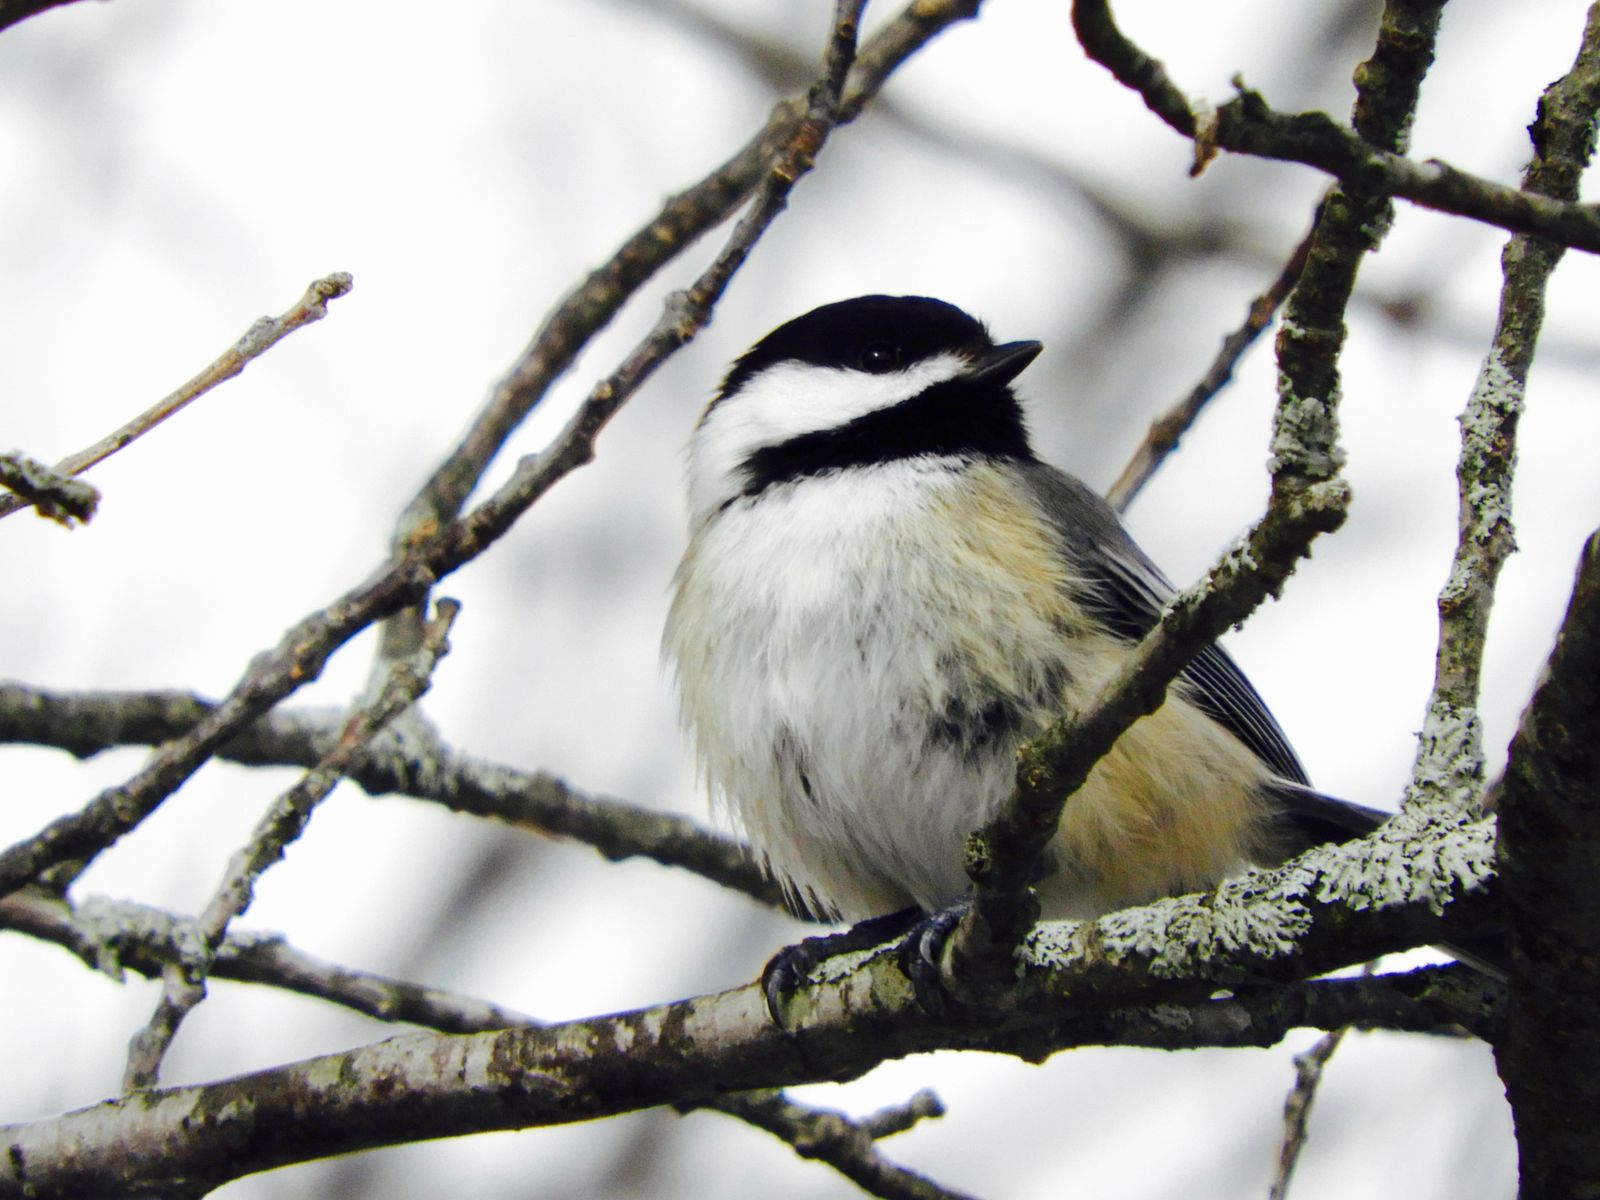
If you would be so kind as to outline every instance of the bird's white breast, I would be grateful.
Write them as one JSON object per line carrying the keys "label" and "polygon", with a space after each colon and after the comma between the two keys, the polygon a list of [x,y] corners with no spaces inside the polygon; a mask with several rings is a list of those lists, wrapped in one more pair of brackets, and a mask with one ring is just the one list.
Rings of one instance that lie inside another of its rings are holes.
{"label": "bird's white breast", "polygon": [[736,502],[699,529],[681,567],[664,650],[680,671],[685,714],[710,783],[780,875],[847,915],[865,915],[917,903],[929,908],[954,898],[964,886],[959,843],[1010,789],[1012,737],[963,743],[957,734],[995,704],[1014,705],[1016,719],[1032,731],[1055,707],[1075,646],[1059,636],[1069,593],[1036,514],[993,470],[948,459],[914,459],[806,478]]}

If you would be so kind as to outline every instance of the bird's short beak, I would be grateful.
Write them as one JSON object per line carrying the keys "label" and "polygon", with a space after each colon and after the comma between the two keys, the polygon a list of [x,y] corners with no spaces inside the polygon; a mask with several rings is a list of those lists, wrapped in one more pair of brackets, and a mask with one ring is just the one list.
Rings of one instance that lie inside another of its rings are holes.
{"label": "bird's short beak", "polygon": [[982,384],[1001,385],[1008,384],[1028,366],[1042,350],[1042,343],[1035,341],[1019,341],[999,345],[988,351],[975,360],[965,376],[968,380]]}

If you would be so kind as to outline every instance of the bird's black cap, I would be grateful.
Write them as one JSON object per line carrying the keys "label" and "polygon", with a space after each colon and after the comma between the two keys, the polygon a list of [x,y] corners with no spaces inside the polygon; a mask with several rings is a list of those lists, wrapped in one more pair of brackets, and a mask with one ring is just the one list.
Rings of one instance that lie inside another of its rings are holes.
{"label": "bird's black cap", "polygon": [[869,295],[824,305],[790,321],[768,334],[735,363],[723,383],[720,398],[733,394],[752,376],[769,366],[788,361],[884,373],[942,352],[955,352],[973,360],[994,347],[992,339],[982,323],[956,306],[929,297]]}

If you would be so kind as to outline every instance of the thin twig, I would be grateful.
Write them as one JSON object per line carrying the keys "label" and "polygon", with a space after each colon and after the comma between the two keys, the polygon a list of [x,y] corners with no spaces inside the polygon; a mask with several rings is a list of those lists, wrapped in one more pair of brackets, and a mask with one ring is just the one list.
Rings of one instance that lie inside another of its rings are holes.
{"label": "thin twig", "polygon": [[315,809],[343,777],[366,743],[426,692],[439,659],[448,651],[447,636],[459,609],[455,601],[439,599],[418,655],[391,665],[389,676],[376,696],[353,711],[345,723],[338,744],[306,776],[274,802],[245,847],[231,859],[223,881],[197,921],[199,937],[193,956],[168,964],[162,973],[163,992],[149,1021],[132,1040],[122,1087],[129,1092],[155,1086],[163,1059],[186,1015],[206,997],[205,981],[233,919],[247,910],[261,875],[281,859],[288,845],[302,835]]}
{"label": "thin twig", "polygon": [[1244,322],[1226,337],[1212,365],[1184,398],[1152,422],[1144,440],[1106,494],[1107,501],[1123,513],[1195,422],[1203,408],[1231,381],[1235,368],[1247,350],[1268,327],[1303,270],[1310,243],[1309,233],[1299,244],[1268,289],[1253,300]]}
{"label": "thin twig", "polygon": [[17,494],[0,500],[19,501],[18,507],[31,505],[40,516],[53,520],[68,528],[92,519],[101,495],[92,485],[71,478],[51,467],[19,452],[0,456],[0,485]]}
{"label": "thin twig", "polygon": [[[290,333],[327,315],[327,302],[349,293],[354,283],[348,273],[336,273],[313,282],[297,304],[277,318],[264,317],[255,322],[237,342],[187,383],[106,437],[57,463],[54,470],[63,475],[75,476],[122,449],[219,384],[240,374],[249,362],[271,348]],[[27,506],[28,500],[16,495],[0,495],[0,518]]]}
{"label": "thin twig", "polygon": [[[745,217],[726,250],[680,302],[690,324],[669,321],[646,339],[617,373],[596,388],[555,446],[525,462],[502,488],[466,517],[420,534],[407,552],[291,629],[274,649],[258,656],[224,700],[186,736],[160,746],[143,769],[125,783],[102,792],[78,812],[57,819],[39,833],[0,852],[0,897],[58,867],[80,868],[147,817],[227,739],[304,684],[317,678],[330,656],[365,627],[423,599],[435,581],[482,553],[557,480],[590,459],[594,436],[649,373],[693,332],[696,309],[701,322],[764,222],[751,220],[765,209],[765,222],[773,219],[789,184],[775,171],[768,176],[768,200]],[[872,57],[861,56],[862,80],[838,107],[841,115],[850,116],[898,65],[944,27],[975,12],[975,0],[916,0],[874,40]],[[776,152],[777,167],[796,175],[831,125],[806,119]]]}
{"label": "thin twig", "polygon": [[1285,1200],[1293,1174],[1306,1141],[1310,1111],[1325,1067],[1349,1030],[1347,1026],[1325,1034],[1308,1050],[1294,1057],[1296,1080],[1285,1100],[1284,1111],[1285,1130],[1280,1149],[1279,1165],[1268,1193],[1268,1200]]}
{"label": "thin twig", "polygon": [[[826,73],[812,89],[805,116],[777,152],[761,187],[716,258],[688,288],[668,296],[661,318],[612,374],[597,383],[549,447],[523,458],[510,479],[495,493],[448,530],[463,552],[473,552],[482,538],[497,538],[516,517],[564,476],[593,458],[595,438],[622,405],[670,355],[690,341],[703,328],[734,273],[743,265],[756,242],[786,206],[789,195],[799,178],[807,173],[838,120],[845,77],[851,61],[839,26],[831,37]],[[852,24],[843,29],[853,39],[856,27]]]}
{"label": "thin twig", "polygon": [[735,1117],[768,1132],[790,1145],[799,1156],[825,1162],[868,1194],[890,1200],[973,1200],[968,1194],[943,1187],[924,1176],[891,1163],[876,1150],[875,1139],[903,1130],[923,1119],[943,1115],[944,1108],[931,1092],[921,1091],[908,1103],[858,1121],[836,1111],[796,1104],[778,1089],[764,1089],[725,1096],[703,1106]]}
{"label": "thin twig", "polygon": [[[1502,252],[1502,283],[1496,329],[1460,421],[1462,445],[1457,469],[1459,506],[1458,541],[1449,575],[1437,599],[1440,625],[1434,684],[1418,745],[1407,805],[1420,800],[1444,814],[1471,814],[1484,783],[1484,758],[1478,704],[1488,624],[1500,569],[1516,547],[1511,505],[1518,423],[1544,314],[1546,285],[1565,249],[1557,244],[1520,234],[1510,239]],[[1524,191],[1570,200],[1577,197],[1580,177],[1593,156],[1597,107],[1600,103],[1600,17],[1592,7],[1582,43],[1571,70],[1546,90],[1530,130],[1534,153],[1523,174]]]}

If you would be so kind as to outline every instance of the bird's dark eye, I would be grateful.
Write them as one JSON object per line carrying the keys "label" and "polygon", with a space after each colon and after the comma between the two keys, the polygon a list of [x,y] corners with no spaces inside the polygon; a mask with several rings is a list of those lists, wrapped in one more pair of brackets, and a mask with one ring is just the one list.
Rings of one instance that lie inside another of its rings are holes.
{"label": "bird's dark eye", "polygon": [[886,373],[897,369],[901,364],[900,348],[890,343],[877,343],[868,346],[860,352],[857,364],[861,370],[876,374]]}

